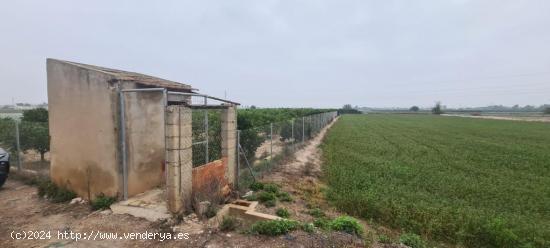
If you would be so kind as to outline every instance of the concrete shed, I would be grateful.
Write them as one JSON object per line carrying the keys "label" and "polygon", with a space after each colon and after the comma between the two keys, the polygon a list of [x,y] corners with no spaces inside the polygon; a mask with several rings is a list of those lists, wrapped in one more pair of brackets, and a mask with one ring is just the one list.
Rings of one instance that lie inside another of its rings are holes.
{"label": "concrete shed", "polygon": [[[51,144],[51,163],[50,176],[55,183],[72,190],[82,197],[92,199],[101,194],[118,197],[124,199],[157,187],[166,187],[168,202],[172,211],[177,212],[191,204],[192,185],[191,144],[191,123],[192,96],[201,96],[205,98],[205,105],[207,96],[199,94],[189,85],[136,73],[48,58],[47,63],[48,97]],[[217,164],[222,163],[224,176],[228,186],[232,187],[235,181],[235,163],[236,103],[216,98],[224,103],[217,106],[223,109],[222,123],[223,137],[222,149],[223,157]]]}

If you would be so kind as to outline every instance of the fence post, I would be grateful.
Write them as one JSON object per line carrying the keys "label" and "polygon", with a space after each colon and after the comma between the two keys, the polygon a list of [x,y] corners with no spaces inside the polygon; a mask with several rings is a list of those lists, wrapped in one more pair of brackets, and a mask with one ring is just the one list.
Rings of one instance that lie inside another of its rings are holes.
{"label": "fence post", "polygon": [[302,142],[305,142],[305,117],[302,117]]}
{"label": "fence post", "polygon": [[17,120],[15,120],[15,124],[16,138],[17,159],[17,165],[19,173],[22,170],[21,157],[20,141],[19,124]]}
{"label": "fence post", "polygon": [[270,161],[273,161],[273,123],[270,123]]}
{"label": "fence post", "polygon": [[237,170],[235,178],[235,188],[237,189],[239,188],[240,170],[240,153],[239,149],[240,145],[240,138],[241,130],[237,130],[237,141],[236,139],[237,144],[237,148],[236,150],[237,154],[236,159],[237,157],[237,163],[236,170]]}
{"label": "fence post", "polygon": [[[206,163],[205,164],[209,163],[209,131],[208,114],[208,110],[204,109],[205,114],[204,118],[205,124],[205,159]],[[206,99],[205,101],[205,106],[206,104]]]}
{"label": "fence post", "polygon": [[291,128],[292,129],[291,132],[292,143],[292,147],[293,151],[295,149],[294,145],[295,141],[294,136],[294,121],[296,120],[292,119]]}

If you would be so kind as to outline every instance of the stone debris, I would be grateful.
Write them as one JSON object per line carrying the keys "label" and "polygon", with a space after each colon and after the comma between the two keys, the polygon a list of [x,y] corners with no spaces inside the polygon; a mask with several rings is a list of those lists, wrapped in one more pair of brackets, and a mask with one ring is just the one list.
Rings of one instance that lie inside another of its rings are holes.
{"label": "stone debris", "polygon": [[107,215],[112,214],[112,210],[108,209],[101,211],[100,214]]}
{"label": "stone debris", "polygon": [[86,203],[84,202],[87,202],[80,197],[78,197],[73,199],[70,201],[71,206],[73,204],[79,203],[80,204]]}
{"label": "stone debris", "polygon": [[243,195],[242,198],[246,198],[250,196],[255,192],[253,191],[249,191]]}

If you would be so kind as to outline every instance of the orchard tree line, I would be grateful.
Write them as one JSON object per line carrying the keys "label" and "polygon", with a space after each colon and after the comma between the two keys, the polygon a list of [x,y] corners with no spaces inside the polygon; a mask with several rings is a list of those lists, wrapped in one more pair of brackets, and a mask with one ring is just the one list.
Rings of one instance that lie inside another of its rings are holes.
{"label": "orchard tree line", "polygon": [[[237,125],[239,130],[241,130],[240,137],[240,144],[245,151],[249,159],[253,159],[254,153],[259,146],[267,139],[265,134],[269,132],[270,123],[276,123],[274,132],[279,134],[282,140],[288,140],[292,133],[292,121],[302,117],[327,112],[334,111],[337,109],[324,109],[302,108],[258,108],[253,107],[246,109],[239,109],[237,116]],[[311,128],[307,125],[304,130],[304,134],[307,138],[311,133]]]}
{"label": "orchard tree line", "polygon": [[[48,111],[43,108],[35,108],[37,109],[25,110],[19,124],[19,139],[20,147],[23,152],[33,150],[40,153],[41,161],[44,161],[44,156],[50,149],[50,139],[48,125]],[[17,152],[16,139],[16,120],[9,118],[0,118],[0,146],[13,154]]]}

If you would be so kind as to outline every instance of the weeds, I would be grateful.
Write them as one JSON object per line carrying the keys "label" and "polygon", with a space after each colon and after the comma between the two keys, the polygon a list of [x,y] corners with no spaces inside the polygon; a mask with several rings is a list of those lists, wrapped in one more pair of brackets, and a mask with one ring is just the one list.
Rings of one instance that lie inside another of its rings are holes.
{"label": "weeds", "polygon": [[264,191],[276,194],[280,193],[279,192],[279,186],[275,184],[269,183],[271,184],[264,184],[263,189]]}
{"label": "weeds", "polygon": [[290,215],[289,211],[285,208],[278,208],[276,211],[276,215],[282,218],[289,218],[290,216]]}
{"label": "weeds", "polygon": [[256,194],[252,194],[244,198],[248,201],[257,201],[258,199],[257,200],[257,196]]}
{"label": "weeds", "polygon": [[263,201],[264,206],[268,207],[269,208],[276,206],[276,200],[269,200],[264,202]]}
{"label": "weeds", "polygon": [[313,223],[315,227],[316,227],[323,230],[328,230],[330,227],[330,220],[326,218],[317,218],[319,219],[315,219]]}
{"label": "weeds", "polygon": [[401,243],[408,246],[412,248],[425,248],[426,246],[424,242],[421,237],[415,234],[409,233],[404,233],[406,234],[402,234],[399,239],[400,243]]}
{"label": "weeds", "polygon": [[340,231],[355,235],[360,236],[364,233],[363,228],[355,218],[347,216],[340,216],[330,222],[329,225],[330,229],[336,231]]}
{"label": "weeds", "polygon": [[391,244],[392,242],[391,238],[386,235],[382,234],[378,236],[378,242],[384,244]]}
{"label": "weeds", "polygon": [[308,214],[316,218],[318,218],[325,217],[325,213],[319,208],[313,208],[308,211]]}
{"label": "weeds", "polygon": [[275,201],[276,199],[276,195],[274,193],[266,192],[261,192],[257,194],[257,199],[261,202],[263,203],[269,201]]}
{"label": "weeds", "polygon": [[224,216],[221,223],[220,224],[220,230],[223,231],[232,231],[236,229],[239,225],[239,222],[237,218],[230,216]]}
{"label": "weeds", "polygon": [[252,183],[251,183],[249,187],[251,189],[249,190],[258,191],[264,189],[264,184],[260,182],[254,182]]}
{"label": "weeds", "polygon": [[283,202],[292,202],[293,200],[293,199],[289,193],[285,192],[279,192],[277,195],[278,199]]}
{"label": "weeds", "polygon": [[254,234],[258,234],[272,236],[276,236],[286,234],[289,232],[297,229],[299,225],[299,222],[293,220],[281,219],[283,220],[261,221],[256,223],[250,228],[250,232]]}
{"label": "weeds", "polygon": [[67,202],[71,200],[77,196],[75,193],[63,187],[59,187],[48,179],[43,179],[45,180],[40,180],[36,181],[38,189],[38,195],[41,197],[47,197],[48,200],[54,203],[58,203]]}
{"label": "weeds", "polygon": [[306,232],[309,233],[313,233],[315,231],[315,227],[313,223],[305,223],[301,225],[301,229]]}
{"label": "weeds", "polygon": [[102,193],[99,195],[90,203],[91,205],[92,210],[97,210],[106,209],[110,207],[116,200],[116,198],[112,197],[107,197]]}

